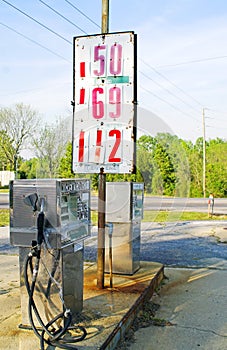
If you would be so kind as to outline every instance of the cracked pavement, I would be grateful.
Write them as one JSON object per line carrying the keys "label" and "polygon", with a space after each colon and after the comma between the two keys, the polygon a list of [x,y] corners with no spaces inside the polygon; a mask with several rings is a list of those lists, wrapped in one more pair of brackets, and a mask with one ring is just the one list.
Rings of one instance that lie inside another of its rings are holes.
{"label": "cracked pavement", "polygon": [[193,350],[197,349],[206,350],[227,350],[227,310],[225,306],[227,299],[227,246],[223,243],[227,243],[227,223],[223,221],[214,223],[205,222],[193,222],[162,225],[143,225],[143,232],[141,242],[141,251],[143,256],[149,253],[152,259],[165,263],[165,274],[166,278],[161,288],[152,299],[153,303],[160,305],[155,314],[155,319],[160,321],[161,326],[157,326],[158,322],[143,328],[138,329],[133,336],[134,342],[130,344],[129,350]]}
{"label": "cracked pavement", "polygon": [[197,349],[206,350],[222,350],[227,349],[227,311],[226,307],[227,271],[225,270],[201,268],[203,269],[193,269],[165,268],[165,274],[167,278],[158,293],[152,298],[152,302],[159,304],[160,307],[155,314],[155,319],[165,320],[165,325],[160,327],[153,325],[146,328],[140,328],[134,335],[134,341],[129,348],[131,350],[165,350],[169,349],[174,350],[193,350]]}

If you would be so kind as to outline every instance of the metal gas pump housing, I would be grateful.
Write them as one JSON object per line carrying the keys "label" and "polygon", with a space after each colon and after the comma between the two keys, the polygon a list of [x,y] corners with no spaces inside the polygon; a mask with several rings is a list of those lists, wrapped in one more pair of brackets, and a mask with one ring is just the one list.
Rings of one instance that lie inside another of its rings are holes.
{"label": "metal gas pump housing", "polygon": [[22,320],[22,326],[25,327],[29,326],[28,312],[27,313],[28,297],[25,286],[24,273],[24,266],[26,257],[30,250],[32,243],[37,237],[37,215],[42,204],[45,215],[44,232],[44,243],[42,243],[40,268],[38,276],[38,283],[34,294],[44,322],[48,322],[57,312],[62,312],[63,307],[62,302],[63,298],[65,306],[71,310],[74,320],[77,314],[82,311],[83,305],[83,265],[84,239],[90,236],[90,181],[87,179],[36,179],[32,180],[15,180],[10,183],[10,240],[12,245],[19,247],[20,283]]}

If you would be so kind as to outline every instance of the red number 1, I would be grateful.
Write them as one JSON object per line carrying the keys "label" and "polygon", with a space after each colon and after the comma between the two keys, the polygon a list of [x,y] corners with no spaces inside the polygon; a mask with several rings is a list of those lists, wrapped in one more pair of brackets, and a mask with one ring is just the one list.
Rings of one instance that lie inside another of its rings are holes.
{"label": "red number 1", "polygon": [[78,162],[84,162],[84,131],[82,131],[80,132],[79,141],[79,153]]}

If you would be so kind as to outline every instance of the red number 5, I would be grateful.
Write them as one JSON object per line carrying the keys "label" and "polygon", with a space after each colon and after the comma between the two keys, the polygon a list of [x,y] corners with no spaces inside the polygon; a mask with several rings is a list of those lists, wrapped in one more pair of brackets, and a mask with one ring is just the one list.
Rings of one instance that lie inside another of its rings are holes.
{"label": "red number 5", "polygon": [[105,72],[105,57],[104,55],[100,55],[99,52],[101,50],[106,50],[106,45],[99,45],[94,47],[94,62],[99,61],[99,70],[94,70],[94,74],[97,76],[103,76]]}

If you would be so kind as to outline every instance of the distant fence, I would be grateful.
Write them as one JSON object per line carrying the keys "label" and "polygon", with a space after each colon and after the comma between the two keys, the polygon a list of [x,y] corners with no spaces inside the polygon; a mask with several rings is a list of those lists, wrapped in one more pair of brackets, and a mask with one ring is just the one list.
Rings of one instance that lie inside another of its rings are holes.
{"label": "distant fence", "polygon": [[0,186],[5,187],[3,186],[8,186],[10,181],[15,179],[15,175],[13,171],[0,171]]}

